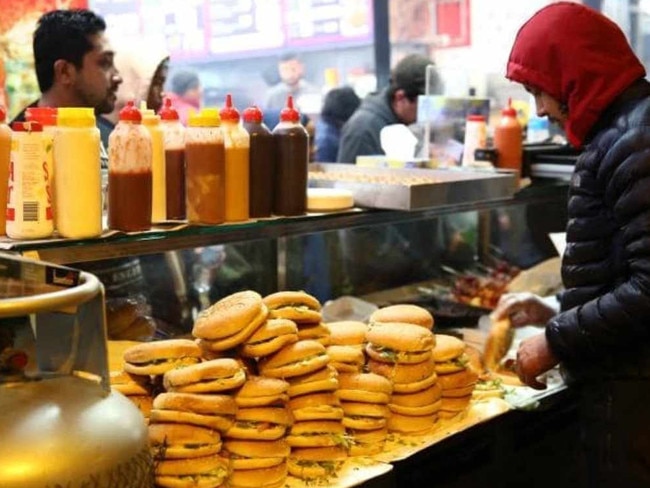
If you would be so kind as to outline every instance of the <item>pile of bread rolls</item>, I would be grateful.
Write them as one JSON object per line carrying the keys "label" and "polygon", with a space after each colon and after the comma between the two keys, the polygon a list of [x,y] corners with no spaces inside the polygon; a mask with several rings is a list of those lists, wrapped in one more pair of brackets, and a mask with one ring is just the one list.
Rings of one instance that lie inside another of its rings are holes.
{"label": "pile of bread rolls", "polygon": [[308,480],[325,479],[334,475],[347,456],[371,455],[382,451],[388,433],[423,434],[436,427],[439,417],[454,417],[467,408],[476,378],[463,360],[464,342],[452,337],[433,334],[433,318],[425,309],[412,305],[396,305],[377,310],[366,323],[349,321],[322,324],[320,302],[306,293],[294,291],[277,292],[264,298],[254,291],[244,291],[227,296],[202,312],[195,321],[191,339],[174,339],[134,345],[124,352],[124,370],[111,373],[113,387],[130,397],[148,419],[157,487],[216,486],[277,488],[284,484],[288,475]]}

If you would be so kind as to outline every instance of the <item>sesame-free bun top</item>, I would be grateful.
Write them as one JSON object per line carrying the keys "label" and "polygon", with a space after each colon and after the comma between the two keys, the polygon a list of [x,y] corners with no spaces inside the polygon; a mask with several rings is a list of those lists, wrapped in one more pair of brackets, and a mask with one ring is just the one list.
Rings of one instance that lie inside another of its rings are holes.
{"label": "sesame-free bun top", "polygon": [[368,342],[374,345],[400,352],[412,352],[431,351],[435,345],[435,338],[432,332],[423,327],[411,324],[394,322],[386,323],[377,323],[370,327],[366,335]]}
{"label": "sesame-free bun top", "polygon": [[175,391],[191,393],[214,392],[228,390],[239,387],[245,382],[246,376],[243,368],[239,362],[231,358],[221,358],[208,361],[190,366],[169,371],[165,375],[163,381],[165,388],[169,391]]}
{"label": "sesame-free bun top", "polygon": [[258,293],[249,290],[232,294],[220,300],[199,314],[194,323],[192,334],[196,337],[214,341],[234,335],[251,324],[265,319],[268,312],[262,301],[262,297]]}
{"label": "sesame-free bun top", "polygon": [[287,378],[306,374],[317,370],[325,366],[329,361],[329,357],[326,353],[326,348],[320,343],[316,341],[305,340],[296,342],[285,347],[275,354],[267,358],[262,359],[259,364],[260,372],[262,375],[277,378]]}
{"label": "sesame-free bun top", "polygon": [[330,345],[347,345],[362,346],[365,342],[365,337],[368,327],[364,322],[356,321],[339,321],[326,323],[325,326],[330,330]]}
{"label": "sesame-free bun top", "polygon": [[286,403],[288,399],[287,391],[289,387],[288,383],[281,379],[258,376],[249,377],[246,381],[234,396],[235,400],[240,407],[255,407]]}
{"label": "sesame-free bun top", "polygon": [[204,456],[217,454],[221,449],[222,445],[220,433],[216,430],[194,425],[179,423],[151,423],[148,428],[149,442],[153,451],[161,450],[165,459],[182,458],[194,458]]}
{"label": "sesame-free bun top", "polygon": [[299,341],[297,325],[293,321],[285,319],[268,319],[249,337],[241,347],[240,352],[242,356],[253,358],[266,357],[276,352],[286,345]]}
{"label": "sesame-free bun top", "polygon": [[354,373],[352,374],[343,374],[339,375],[339,389],[354,390],[369,392],[378,392],[390,395],[392,392],[393,387],[391,381],[384,377],[373,373]]}
{"label": "sesame-free bun top", "polygon": [[392,322],[396,322],[407,323],[424,327],[432,331],[434,324],[434,319],[430,312],[422,307],[410,304],[398,304],[382,308],[372,313],[369,319],[370,324]]}
{"label": "sesame-free bun top", "polygon": [[186,339],[172,339],[139,344],[128,348],[123,352],[124,366],[124,370],[132,374],[147,375],[160,375],[174,368],[195,364],[201,360],[201,349],[194,341]]}
{"label": "sesame-free bun top", "polygon": [[387,363],[370,359],[368,362],[368,368],[370,372],[375,373],[389,379],[394,385],[414,383],[421,381],[435,374],[435,363],[431,360],[429,360],[414,364],[407,364]]}
{"label": "sesame-free bun top", "polygon": [[268,307],[271,318],[283,318],[292,320],[298,323],[313,323],[321,321],[321,304],[315,297],[303,291],[280,291],[264,297],[264,304]]}
{"label": "sesame-free bun top", "polygon": [[337,389],[339,385],[338,380],[338,374],[335,368],[328,364],[320,369],[304,375],[295,376],[288,379],[290,385],[288,391],[289,396],[292,397],[312,393],[326,391],[332,391]]}
{"label": "sesame-free bun top", "polygon": [[436,344],[433,353],[433,357],[436,362],[446,362],[461,356],[465,351],[466,345],[462,340],[450,335],[436,334]]}

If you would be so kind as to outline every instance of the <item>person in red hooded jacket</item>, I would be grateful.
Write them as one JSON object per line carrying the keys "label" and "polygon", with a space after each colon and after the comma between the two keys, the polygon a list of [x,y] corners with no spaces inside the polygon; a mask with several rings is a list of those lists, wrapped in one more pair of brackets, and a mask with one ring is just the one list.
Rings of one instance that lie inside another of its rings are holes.
{"label": "person in red hooded jacket", "polygon": [[577,3],[558,2],[541,9],[519,29],[507,65],[507,79],[520,83],[535,97],[537,115],[545,116],[562,126],[571,145],[584,149],[575,164],[568,196],[568,220],[561,272],[565,290],[559,295],[559,311],[532,294],[505,295],[493,313],[493,319],[510,318],[512,325],[545,324],[544,333],[521,342],[517,355],[517,371],[521,380],[534,388],[544,388],[538,377],[559,363],[566,381],[577,391],[580,404],[581,438],[585,455],[587,486],[650,487],[650,84],[645,79],[645,70],[617,25],[599,12]]}

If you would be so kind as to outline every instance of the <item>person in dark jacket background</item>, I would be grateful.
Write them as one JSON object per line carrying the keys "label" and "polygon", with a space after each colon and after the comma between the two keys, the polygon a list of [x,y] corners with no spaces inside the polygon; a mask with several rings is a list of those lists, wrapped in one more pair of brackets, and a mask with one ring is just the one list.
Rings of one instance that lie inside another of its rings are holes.
{"label": "person in dark jacket background", "polygon": [[319,120],[317,121],[315,129],[315,161],[320,162],[335,162],[337,157],[341,135],[341,129],[343,126],[360,105],[361,100],[351,87],[345,86],[330,90],[325,97]]}
{"label": "person in dark jacket background", "polygon": [[620,486],[630,487],[650,486],[650,283],[650,84],[645,79],[645,71],[618,26],[597,11],[576,3],[560,2],[543,8],[520,28],[507,64],[507,78],[524,85],[535,97],[538,115],[548,117],[563,126],[571,145],[585,148],[576,163],[569,190],[566,247],[562,263],[562,276],[565,290],[559,297],[559,312],[532,294],[504,296],[493,313],[495,320],[509,317],[513,326],[532,323],[545,324],[545,332],[521,342],[517,356],[517,372],[523,382],[534,388],[545,388],[537,377],[560,363],[566,380],[579,393],[582,446],[585,454],[587,487]]}
{"label": "person in dark jacket background", "polygon": [[[367,96],[362,102],[358,109],[343,127],[337,162],[342,163],[356,163],[356,156],[384,154],[380,141],[380,133],[382,128],[388,125],[401,123],[407,125],[415,123],[417,118],[417,97],[425,93],[426,85],[426,73],[427,67],[433,64],[429,58],[419,54],[410,54],[402,59],[392,70],[390,84],[380,92]],[[436,73],[435,79],[430,82],[436,87],[442,85]]]}

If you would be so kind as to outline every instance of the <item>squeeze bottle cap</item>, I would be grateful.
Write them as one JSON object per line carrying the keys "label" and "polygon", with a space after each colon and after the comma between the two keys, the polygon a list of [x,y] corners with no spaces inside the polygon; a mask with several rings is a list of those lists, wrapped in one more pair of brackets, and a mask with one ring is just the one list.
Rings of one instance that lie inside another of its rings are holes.
{"label": "squeeze bottle cap", "polygon": [[485,116],[478,114],[472,114],[467,117],[467,121],[478,122],[485,122],[486,120]]}
{"label": "squeeze bottle cap", "polygon": [[43,127],[41,123],[33,121],[28,122],[14,122],[11,127],[14,132],[42,132]]}
{"label": "squeeze bottle cap", "polygon": [[221,120],[227,122],[238,123],[240,119],[240,115],[237,109],[233,106],[232,102],[232,98],[231,94],[226,94],[226,100],[225,107],[220,110],[220,116]]}
{"label": "squeeze bottle cap", "polygon": [[159,116],[155,114],[154,110],[147,108],[146,101],[141,101],[140,106],[140,111],[142,115],[142,122],[144,125],[153,126],[159,124],[160,120]]}
{"label": "squeeze bottle cap", "polygon": [[293,100],[293,96],[289,95],[287,98],[287,103],[286,107],[281,110],[280,115],[280,122],[289,122],[298,123],[300,120],[300,113],[294,107]]}
{"label": "squeeze bottle cap", "polygon": [[204,108],[198,113],[193,112],[189,114],[188,121],[188,127],[220,127],[220,119],[219,112],[217,108]]}
{"label": "squeeze bottle cap", "polygon": [[61,127],[95,127],[95,117],[93,108],[69,107],[62,107],[57,109],[57,125]]}
{"label": "squeeze bottle cap", "polygon": [[172,106],[172,102],[170,98],[166,97],[164,101],[163,107],[159,111],[159,115],[162,120],[179,120],[179,115],[176,109]]}
{"label": "squeeze bottle cap", "polygon": [[36,121],[40,123],[45,126],[53,126],[57,125],[57,109],[53,107],[28,107],[25,111],[25,117],[27,121]]}
{"label": "squeeze bottle cap", "polygon": [[515,109],[512,106],[512,101],[510,97],[508,100],[508,105],[504,108],[503,108],[501,112],[502,116],[515,117],[517,117],[517,113]]}
{"label": "squeeze bottle cap", "polygon": [[0,106],[0,122],[4,122],[6,119],[6,110],[3,108],[5,107]]}
{"label": "squeeze bottle cap", "polygon": [[263,113],[259,107],[254,105],[245,109],[242,114],[244,122],[253,123],[262,123],[263,119]]}
{"label": "squeeze bottle cap", "polygon": [[134,102],[131,100],[127,102],[125,107],[120,110],[119,115],[119,121],[128,121],[136,123],[141,123],[142,119],[142,115],[140,111],[135,107]]}

